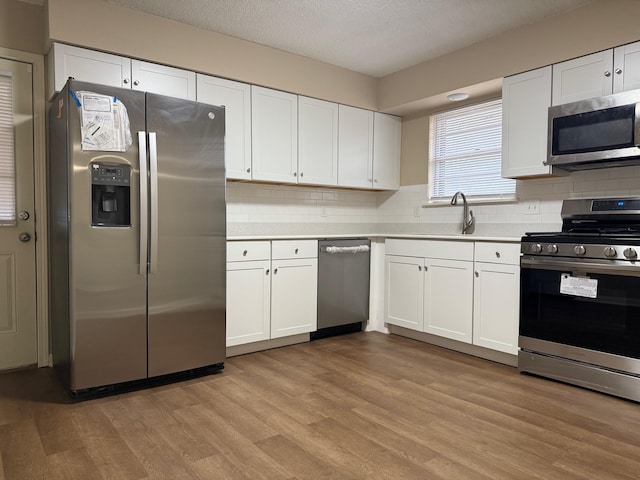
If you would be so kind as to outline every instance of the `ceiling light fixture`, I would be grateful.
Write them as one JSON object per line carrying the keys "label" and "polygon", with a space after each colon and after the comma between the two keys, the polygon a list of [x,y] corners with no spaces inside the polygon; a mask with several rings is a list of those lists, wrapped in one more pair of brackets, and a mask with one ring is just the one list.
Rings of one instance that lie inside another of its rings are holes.
{"label": "ceiling light fixture", "polygon": [[450,101],[455,102],[464,100],[468,99],[470,95],[466,93],[460,92],[456,93],[448,94],[447,99]]}

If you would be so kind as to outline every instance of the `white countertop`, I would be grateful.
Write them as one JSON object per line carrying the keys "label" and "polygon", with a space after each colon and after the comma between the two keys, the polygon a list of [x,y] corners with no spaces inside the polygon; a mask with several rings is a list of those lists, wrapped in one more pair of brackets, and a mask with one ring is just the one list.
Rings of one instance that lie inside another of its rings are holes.
{"label": "white countertop", "polygon": [[365,233],[361,234],[342,234],[320,235],[271,235],[249,236],[231,236],[227,237],[227,241],[248,241],[269,240],[302,239],[339,239],[362,238],[393,238],[447,240],[462,241],[504,242],[511,243],[520,243],[522,237],[500,236],[482,236],[455,234],[418,234],[380,233],[370,234]]}

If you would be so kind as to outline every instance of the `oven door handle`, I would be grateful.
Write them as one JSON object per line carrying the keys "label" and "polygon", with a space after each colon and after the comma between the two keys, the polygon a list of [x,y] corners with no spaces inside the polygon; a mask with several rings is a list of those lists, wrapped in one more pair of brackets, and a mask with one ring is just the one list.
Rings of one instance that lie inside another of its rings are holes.
{"label": "oven door handle", "polygon": [[635,262],[621,262],[611,261],[611,263],[600,263],[580,260],[570,261],[548,258],[541,259],[534,257],[521,257],[521,268],[527,268],[549,270],[568,271],[572,272],[579,271],[583,271],[591,273],[598,273],[614,275],[631,276],[640,276],[640,265]]}

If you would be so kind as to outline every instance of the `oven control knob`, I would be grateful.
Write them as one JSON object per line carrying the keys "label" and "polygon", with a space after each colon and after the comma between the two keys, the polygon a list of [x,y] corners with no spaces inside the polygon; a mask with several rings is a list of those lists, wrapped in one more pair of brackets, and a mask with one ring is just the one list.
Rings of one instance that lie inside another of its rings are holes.
{"label": "oven control knob", "polygon": [[586,251],[585,247],[582,245],[578,245],[574,247],[574,252],[575,254],[580,256],[585,255]]}
{"label": "oven control knob", "polygon": [[550,254],[556,254],[558,251],[558,246],[554,244],[549,244],[547,247],[547,252]]}
{"label": "oven control knob", "polygon": [[604,256],[608,258],[616,257],[617,253],[614,247],[608,246],[607,245],[604,249]]}
{"label": "oven control knob", "polygon": [[532,253],[541,253],[542,249],[542,246],[539,244],[533,244],[530,249]]}
{"label": "oven control knob", "polygon": [[629,259],[636,259],[637,257],[637,253],[635,249],[633,248],[626,248],[623,253],[626,258]]}

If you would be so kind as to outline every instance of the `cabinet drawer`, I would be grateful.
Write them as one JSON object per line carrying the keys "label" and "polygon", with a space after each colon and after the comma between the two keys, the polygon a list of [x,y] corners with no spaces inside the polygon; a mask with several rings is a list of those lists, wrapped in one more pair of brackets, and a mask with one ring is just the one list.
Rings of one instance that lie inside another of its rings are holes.
{"label": "cabinet drawer", "polygon": [[480,242],[476,242],[475,249],[475,262],[482,262],[515,265],[519,265],[520,251],[520,243],[514,243]]}
{"label": "cabinet drawer", "polygon": [[270,260],[270,241],[239,241],[237,242],[227,242],[227,262],[240,261]]}
{"label": "cabinet drawer", "polygon": [[279,259],[308,258],[312,258],[317,257],[318,245],[316,240],[280,240],[272,242],[271,258],[274,260]]}

